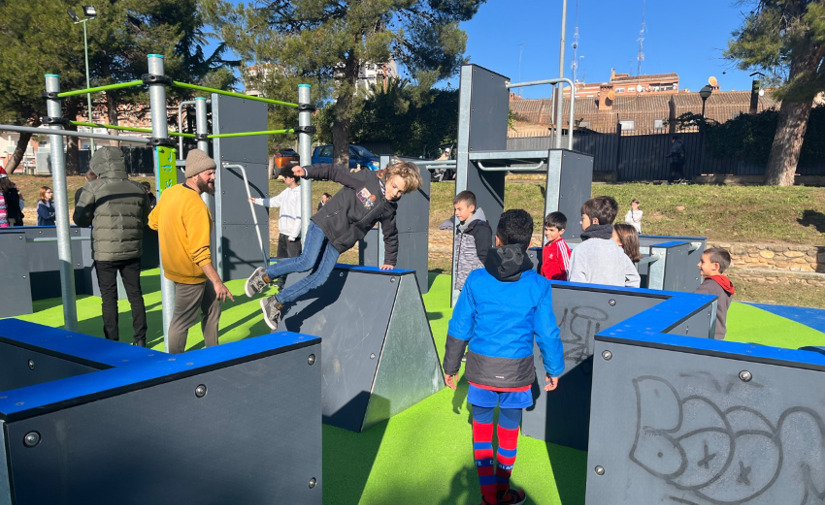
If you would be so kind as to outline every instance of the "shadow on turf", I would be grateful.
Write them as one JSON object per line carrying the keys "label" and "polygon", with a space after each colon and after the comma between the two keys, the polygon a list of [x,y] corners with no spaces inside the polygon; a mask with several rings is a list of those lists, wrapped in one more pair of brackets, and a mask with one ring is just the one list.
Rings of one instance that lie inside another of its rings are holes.
{"label": "shadow on turf", "polygon": [[[388,420],[384,420],[359,433],[324,424],[322,428],[323,439],[322,452],[324,502],[336,505],[359,505],[388,424]],[[382,416],[389,417],[389,401],[377,395],[373,395],[371,408],[386,409]]]}

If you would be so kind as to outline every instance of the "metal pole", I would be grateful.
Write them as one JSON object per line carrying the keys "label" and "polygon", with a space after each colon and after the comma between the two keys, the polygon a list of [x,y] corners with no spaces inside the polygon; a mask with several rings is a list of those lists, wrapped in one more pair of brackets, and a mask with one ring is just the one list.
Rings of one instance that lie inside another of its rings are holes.
{"label": "metal pole", "polygon": [[[306,233],[310,222],[310,218],[312,214],[312,186],[310,180],[304,179],[301,183],[301,207],[302,211],[301,218],[301,235],[303,240],[306,236]],[[298,134],[300,165],[305,167],[311,163],[311,148],[312,139],[311,134],[302,132]],[[309,105],[311,98],[311,87],[307,84],[298,84],[298,95],[299,107],[302,105]],[[299,110],[298,121],[300,127],[307,127],[311,125],[311,117],[312,113],[310,109]]]}
{"label": "metal pole", "polygon": [[[202,138],[208,133],[207,100],[205,97],[195,97],[196,119],[196,133],[198,149],[210,155],[210,143],[208,139]],[[216,216],[215,197],[204,191],[201,195],[202,202],[204,201],[212,216]],[[212,251],[217,251],[217,245],[214,241],[216,236],[213,234],[210,246]]]}
{"label": "metal pole", "polygon": [[[87,89],[90,88],[90,82],[89,59],[88,54],[87,31],[86,21],[87,22],[89,18],[87,18],[82,21],[84,33],[84,45],[86,72],[86,85]],[[91,93],[87,93],[87,101],[89,122],[93,122]],[[94,140],[90,137],[90,154],[94,152],[95,149]]]}
{"label": "metal pole", "polygon": [[[554,138],[554,147],[557,149],[561,148],[563,117],[562,119],[563,104],[562,87],[556,84],[555,88],[557,96],[556,109],[556,134]],[[564,78],[565,46],[566,15],[567,5],[567,0],[563,0],[562,5],[561,31],[560,42],[559,79]],[[571,86],[571,96],[574,91]]]}
{"label": "metal pole", "polygon": [[[88,133],[62,130],[57,130],[49,135],[56,135],[83,138],[94,138],[106,140],[114,140],[119,142],[143,144],[148,144],[149,140],[145,138],[135,137],[126,137],[103,134]],[[0,131],[11,131],[31,133],[39,135],[43,135],[46,130],[39,128],[0,124]]]}
{"label": "metal pole", "polygon": [[[207,113],[208,115],[207,106],[208,100],[204,97],[196,97],[194,102],[196,107],[196,135],[204,135],[208,134],[208,120]],[[202,150],[208,154],[210,144],[208,140],[199,138],[197,142],[198,149]]]}
{"label": "metal pole", "polygon": [[[77,331],[78,320],[76,303],[75,282],[71,245],[71,239],[69,231],[68,203],[63,135],[50,135],[51,159],[51,165],[56,223],[59,269],[64,317],[64,329],[71,331]],[[49,98],[47,102],[47,115],[53,118],[60,118],[62,114],[62,105],[60,100]],[[59,76],[54,74],[46,74],[46,91],[51,94],[59,92]],[[52,130],[61,130],[61,126],[57,124],[52,124],[48,127]]]}
{"label": "metal pole", "polygon": [[[157,139],[168,139],[166,91],[163,84],[155,84],[149,86],[150,105],[153,137]],[[175,299],[174,283],[165,277],[161,263],[160,269],[164,346],[165,352],[169,351],[168,330],[173,314]],[[148,58],[148,73],[152,75],[164,75],[164,60],[162,55],[150,54]],[[156,186],[160,192],[162,188],[160,178],[160,147],[156,147],[155,152]]]}

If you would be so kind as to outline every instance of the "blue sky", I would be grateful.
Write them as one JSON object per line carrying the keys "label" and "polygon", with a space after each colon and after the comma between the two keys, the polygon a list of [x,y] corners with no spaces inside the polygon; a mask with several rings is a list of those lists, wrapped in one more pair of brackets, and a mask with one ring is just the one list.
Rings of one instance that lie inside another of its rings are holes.
{"label": "blue sky", "polygon": [[[637,74],[640,32],[644,13],[646,30],[643,45],[642,74],[676,72],[680,78],[680,89],[698,90],[708,83],[709,76],[715,76],[722,90],[750,90],[752,77],[722,57],[732,33],[742,25],[744,12],[750,11],[757,2],[748,0],[737,3],[733,0],[628,0],[568,0],[565,57],[565,77],[572,78],[573,38],[577,24],[579,29],[578,66],[576,78],[588,82],[607,82],[612,68],[621,73]],[[559,77],[562,0],[489,0],[482,5],[474,18],[461,26],[468,35],[466,55],[474,63],[506,76],[514,83]],[[521,94],[527,98],[550,97],[550,86],[535,86],[521,89]],[[454,87],[459,80],[455,78],[450,81]]]}

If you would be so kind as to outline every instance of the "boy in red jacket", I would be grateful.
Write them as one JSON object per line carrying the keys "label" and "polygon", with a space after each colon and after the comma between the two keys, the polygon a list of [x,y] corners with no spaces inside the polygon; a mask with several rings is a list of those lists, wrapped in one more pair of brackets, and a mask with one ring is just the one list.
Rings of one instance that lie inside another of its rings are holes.
{"label": "boy in red jacket", "polygon": [[544,221],[544,234],[547,240],[547,244],[543,247],[542,252],[541,274],[546,278],[552,280],[556,280],[567,281],[570,268],[570,258],[571,250],[562,237],[566,227],[567,219],[563,213],[556,211],[547,215]]}
{"label": "boy in red jacket", "polygon": [[704,281],[694,292],[713,295],[718,297],[716,317],[715,339],[723,340],[726,333],[726,316],[735,290],[733,285],[724,273],[731,264],[731,258],[729,252],[722,248],[709,248],[704,251],[698,266]]}

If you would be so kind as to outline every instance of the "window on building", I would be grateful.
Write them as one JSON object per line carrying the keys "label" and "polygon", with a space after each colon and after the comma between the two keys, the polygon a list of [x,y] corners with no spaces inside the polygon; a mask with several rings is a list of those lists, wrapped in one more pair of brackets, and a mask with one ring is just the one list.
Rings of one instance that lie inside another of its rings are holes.
{"label": "window on building", "polygon": [[625,88],[616,88],[616,90],[614,90],[618,93],[621,93],[625,91]]}
{"label": "window on building", "polygon": [[659,130],[659,129],[663,129],[665,125],[664,124],[664,120],[662,119],[654,119],[654,129]]}
{"label": "window on building", "polygon": [[620,124],[623,131],[631,131],[635,130],[635,120],[620,120],[619,123]]}

